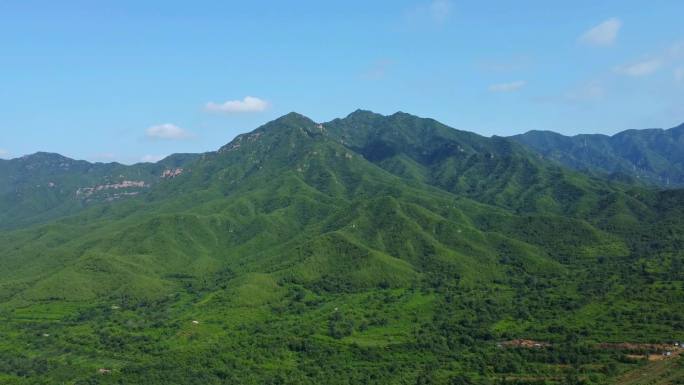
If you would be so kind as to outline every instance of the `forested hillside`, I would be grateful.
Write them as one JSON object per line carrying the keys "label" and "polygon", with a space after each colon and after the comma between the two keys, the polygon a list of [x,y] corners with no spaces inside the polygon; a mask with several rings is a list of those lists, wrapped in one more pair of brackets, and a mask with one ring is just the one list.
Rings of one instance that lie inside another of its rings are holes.
{"label": "forested hillside", "polygon": [[631,178],[645,183],[658,185],[664,188],[684,187],[684,124],[667,130],[657,129],[629,130],[610,136],[596,134],[590,135],[578,135],[569,137],[549,131],[531,131],[524,134],[512,136],[511,139],[527,146],[540,154],[546,159],[557,162],[571,168],[593,172],[618,179]]}
{"label": "forested hillside", "polygon": [[[0,384],[22,384],[601,384],[625,382],[636,371],[649,371],[652,383],[684,383],[684,370],[675,341],[684,341],[684,190],[661,190],[574,171],[540,157],[512,139],[487,138],[404,113],[386,116],[358,110],[344,118],[320,124],[294,112],[238,137],[214,152],[147,165],[91,170],[105,167],[47,159],[29,169],[36,173],[2,171],[5,178],[26,177],[2,193],[18,202],[0,222],[0,367]],[[111,175],[145,183],[121,200],[95,188],[89,200],[74,199],[80,189],[108,183]],[[4,170],[26,169],[26,159],[0,163]],[[53,194],[45,183],[69,185]],[[29,211],[31,220],[17,220]]]}
{"label": "forested hillside", "polygon": [[0,228],[14,228],[46,221],[77,212],[91,203],[124,199],[141,193],[161,180],[171,178],[181,173],[183,165],[197,158],[197,154],[175,154],[155,163],[142,163],[131,166],[114,163],[92,163],[74,160],[57,154],[41,152],[19,158],[8,160],[0,159]]}

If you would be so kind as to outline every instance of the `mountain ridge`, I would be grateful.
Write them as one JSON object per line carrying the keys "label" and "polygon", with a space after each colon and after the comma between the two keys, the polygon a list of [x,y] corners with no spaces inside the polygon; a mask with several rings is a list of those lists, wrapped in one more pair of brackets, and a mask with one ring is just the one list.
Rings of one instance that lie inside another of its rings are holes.
{"label": "mountain ridge", "polygon": [[606,176],[613,174],[622,174],[631,176],[643,182],[663,187],[684,185],[684,133],[684,124],[668,129],[625,130],[613,135],[593,134],[583,134],[567,136],[550,131],[530,131],[526,133],[509,137],[510,139],[521,143],[545,158],[575,169],[593,172]]}
{"label": "mountain ridge", "polygon": [[[530,375],[557,385],[578,377],[605,384],[622,372],[639,368],[639,364],[624,360],[624,352],[599,348],[602,344],[628,341],[640,344],[684,338],[681,309],[684,220],[684,190],[663,191],[582,174],[538,158],[535,153],[505,138],[490,138],[450,129],[436,121],[399,113],[385,117],[360,111],[345,119],[319,124],[299,114],[290,114],[237,137],[218,149],[182,163],[183,172],[116,200],[96,199],[37,221],[0,231],[0,382],[15,385],[46,383],[105,384],[129,383],[218,385],[227,383],[266,384],[495,384],[502,378],[523,384]],[[159,178],[166,166],[148,165],[137,174]],[[539,342],[540,348],[508,347],[520,338]]]}
{"label": "mountain ridge", "polygon": [[133,165],[124,165],[116,162],[104,163],[72,159],[59,154],[46,152],[39,152],[8,160],[0,160],[0,227],[13,227],[38,223],[55,219],[61,216],[80,211],[88,205],[88,201],[104,201],[114,199],[123,199],[143,192],[146,187],[165,179],[175,176],[182,171],[182,167],[200,157],[200,154],[173,154],[155,163],[140,163]]}
{"label": "mountain ridge", "polygon": [[[540,168],[537,160],[525,153],[524,147],[557,164],[599,176],[607,175],[616,181],[634,184],[630,170],[624,168],[604,169],[579,162],[563,162],[566,158],[543,152],[538,148],[559,146],[557,140],[572,148],[572,139],[549,132],[531,132],[526,135],[540,135],[550,138],[551,144],[533,146],[518,137],[485,137],[471,132],[457,130],[429,118],[422,118],[399,111],[387,116],[358,108],[343,118],[337,118],[328,122],[318,123],[297,112],[288,113],[249,132],[239,135],[215,151],[202,154],[173,154],[156,163],[140,163],[128,166],[117,163],[93,163],[68,158],[58,154],[42,152],[10,160],[0,160],[0,181],[6,186],[4,197],[0,197],[0,208],[6,207],[5,220],[0,214],[0,226],[12,220],[28,224],[38,222],[83,209],[84,205],[70,198],[78,189],[93,189],[83,191],[95,191],[102,186],[121,186],[126,181],[127,186],[117,194],[94,195],[93,199],[117,199],[126,198],[146,191],[136,186],[150,186],[169,176],[178,176],[184,167],[215,153],[221,153],[240,146],[242,141],[252,141],[270,130],[289,130],[293,136],[300,129],[305,135],[327,137],[358,153],[386,170],[414,180],[446,187],[452,191],[480,198],[489,187],[479,180],[479,175],[490,175],[490,183],[500,184],[500,193],[491,196],[488,202],[498,204],[515,199],[514,191],[522,198],[521,186],[537,179],[561,174],[545,165]],[[29,167],[45,174],[39,177],[40,182],[30,187],[15,175],[20,171],[17,167]],[[61,191],[48,186],[64,186],[60,180],[49,180],[52,174],[69,176],[68,191]],[[271,150],[278,147],[277,141],[270,144]],[[268,154],[270,150],[260,148],[259,153]],[[68,174],[69,167],[76,167],[75,173]],[[37,206],[29,202],[44,201]],[[547,176],[543,176],[537,171],[542,169]],[[534,192],[531,184],[527,191]],[[558,210],[548,205],[546,209]],[[558,183],[567,183],[559,178]]]}

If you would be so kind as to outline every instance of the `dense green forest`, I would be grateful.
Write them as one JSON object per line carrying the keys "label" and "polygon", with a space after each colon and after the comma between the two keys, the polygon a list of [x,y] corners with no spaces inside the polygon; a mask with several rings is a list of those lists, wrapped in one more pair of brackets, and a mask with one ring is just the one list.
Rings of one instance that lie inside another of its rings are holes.
{"label": "dense green forest", "polygon": [[629,179],[658,185],[664,188],[680,188],[684,186],[684,124],[666,130],[660,129],[628,130],[609,136],[598,134],[586,134],[569,137],[550,131],[531,131],[524,134],[512,136],[511,139],[524,145],[551,161],[555,161],[568,167],[595,173],[615,179]]}
{"label": "dense green forest", "polygon": [[[684,384],[684,362],[675,343],[684,340],[684,190],[662,190],[626,180],[607,179],[571,170],[545,160],[511,139],[487,138],[404,113],[385,116],[361,110],[322,125],[293,112],[241,136],[212,153],[174,157],[157,164],[122,166],[101,165],[59,166],[70,161],[28,158],[0,163],[0,180],[8,181],[0,201],[7,208],[0,222],[0,383],[11,385],[44,384],[576,384]],[[120,184],[122,180],[142,180],[145,188],[130,187],[135,193],[113,197],[103,188],[87,199],[75,192],[90,186]],[[17,175],[43,175],[40,182],[17,182]],[[61,167],[61,175],[44,168]]]}

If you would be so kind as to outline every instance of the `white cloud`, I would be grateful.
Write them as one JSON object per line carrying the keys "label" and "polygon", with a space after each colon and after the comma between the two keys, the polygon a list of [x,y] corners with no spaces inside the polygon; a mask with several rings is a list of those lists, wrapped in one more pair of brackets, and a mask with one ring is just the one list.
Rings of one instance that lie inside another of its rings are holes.
{"label": "white cloud", "polygon": [[676,81],[682,81],[684,67],[681,66],[681,61],[684,56],[684,42],[680,41],[672,44],[668,47],[658,53],[645,56],[645,59],[633,62],[629,64],[615,67],[614,70],[618,74],[635,77],[640,77],[652,74],[662,69],[672,70]]}
{"label": "white cloud", "polygon": [[268,102],[257,97],[247,96],[240,100],[233,100],[222,103],[218,103],[210,102],[206,104],[205,109],[212,112],[241,113],[239,112],[257,112],[266,110],[269,106]]}
{"label": "white cloud", "polygon": [[520,81],[515,81],[507,83],[502,83],[490,85],[488,89],[491,92],[511,92],[519,90],[527,84],[526,81],[518,80]]}
{"label": "white cloud", "polygon": [[156,155],[146,154],[148,155],[144,155],[140,160],[143,162],[146,162],[155,163],[165,158],[165,156],[160,155]]}
{"label": "white cloud", "polygon": [[596,46],[605,46],[613,44],[617,38],[619,32],[622,25],[622,22],[617,18],[611,18],[606,20],[585,32],[579,39],[584,44]]}
{"label": "white cloud", "polygon": [[187,139],[193,136],[190,133],[179,127],[170,123],[166,123],[149,127],[146,131],[146,137],[153,139],[176,140]]}
{"label": "white cloud", "polygon": [[9,157],[10,153],[6,150],[4,149],[0,149],[0,158],[4,158]]}
{"label": "white cloud", "polygon": [[452,10],[452,3],[448,0],[433,0],[430,4],[428,8],[429,13],[431,18],[438,23],[442,23],[446,21],[450,15]]}
{"label": "white cloud", "polygon": [[661,60],[657,59],[651,59],[639,62],[628,65],[616,67],[615,70],[616,72],[624,75],[637,77],[641,76],[645,76],[651,74],[656,71],[660,68],[662,64]]}
{"label": "white cloud", "polygon": [[684,82],[684,67],[679,67],[674,70],[674,75],[675,81],[679,83]]}

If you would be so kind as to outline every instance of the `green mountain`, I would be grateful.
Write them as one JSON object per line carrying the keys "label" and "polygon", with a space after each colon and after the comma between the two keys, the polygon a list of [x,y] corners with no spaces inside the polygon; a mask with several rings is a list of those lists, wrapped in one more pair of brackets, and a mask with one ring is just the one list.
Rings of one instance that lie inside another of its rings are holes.
{"label": "green mountain", "polygon": [[114,163],[92,163],[72,159],[56,154],[41,152],[10,160],[0,159],[0,228],[13,228],[46,221],[76,212],[95,202],[110,201],[124,199],[140,193],[162,180],[171,178],[182,171],[183,165],[197,158],[196,154],[176,154],[168,157],[157,163],[142,163],[131,166]]}
{"label": "green mountain", "polygon": [[[386,116],[358,110],[347,117],[320,124],[293,112],[236,138],[218,151],[178,160],[184,171],[171,178],[161,178],[169,164],[131,166],[127,171],[148,170],[149,185],[117,200],[96,188],[86,205],[72,187],[54,200],[62,212],[0,230],[0,381],[5,384],[358,384],[610,383],[626,372],[648,368],[646,360],[635,359],[653,344],[684,340],[684,318],[680,315],[684,296],[684,190],[660,191],[585,175],[545,161],[517,143],[504,138],[486,138],[403,113]],[[681,361],[670,359],[655,375],[657,381],[682,381]],[[92,186],[85,164],[62,176],[74,186]]]}
{"label": "green mountain", "polygon": [[548,131],[533,131],[511,137],[511,139],[537,152],[545,158],[577,170],[586,170],[619,178],[630,177],[648,183],[664,187],[675,186],[684,187],[684,124],[667,130],[658,129],[628,130],[611,136],[601,135],[578,135],[570,137]]}

